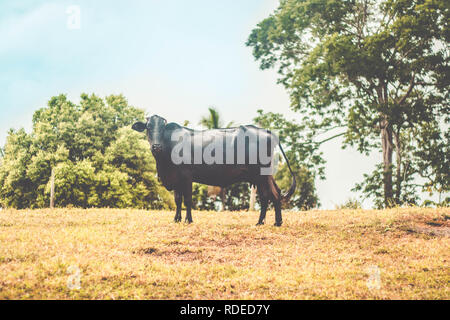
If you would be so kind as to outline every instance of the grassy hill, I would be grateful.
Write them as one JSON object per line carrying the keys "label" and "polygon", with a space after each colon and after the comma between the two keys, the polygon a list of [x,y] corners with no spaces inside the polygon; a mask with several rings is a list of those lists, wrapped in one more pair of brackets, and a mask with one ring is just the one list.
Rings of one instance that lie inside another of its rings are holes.
{"label": "grassy hill", "polygon": [[193,212],[194,225],[172,223],[174,212],[103,209],[82,210],[78,209],[0,211],[0,299],[284,299],[449,299],[450,263],[450,209],[401,208],[380,211],[372,210],[353,210],[284,212],[284,225],[280,228],[273,227],[273,212],[268,212],[267,225],[256,228],[258,212]]}

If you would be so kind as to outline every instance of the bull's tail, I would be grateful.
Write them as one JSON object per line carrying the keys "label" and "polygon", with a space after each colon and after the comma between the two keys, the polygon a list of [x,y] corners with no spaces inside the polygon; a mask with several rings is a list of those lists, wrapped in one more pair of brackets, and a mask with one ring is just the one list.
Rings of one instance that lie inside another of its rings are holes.
{"label": "bull's tail", "polygon": [[289,200],[294,193],[296,188],[296,179],[294,174],[291,168],[288,160],[282,148],[281,143],[279,143],[279,147],[283,155],[293,179],[292,183],[289,189],[286,193],[282,195],[282,201],[285,202],[289,201]]}

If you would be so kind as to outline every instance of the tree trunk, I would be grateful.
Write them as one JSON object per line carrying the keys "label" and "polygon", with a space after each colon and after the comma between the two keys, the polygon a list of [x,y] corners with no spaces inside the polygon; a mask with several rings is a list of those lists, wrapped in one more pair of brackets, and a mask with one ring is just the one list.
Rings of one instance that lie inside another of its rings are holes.
{"label": "tree trunk", "polygon": [[396,181],[395,200],[396,204],[400,204],[401,190],[402,177],[401,172],[401,167],[402,157],[401,148],[400,135],[400,131],[398,130],[399,131],[394,133],[395,144],[396,154]]}
{"label": "tree trunk", "polygon": [[390,208],[393,204],[393,198],[392,175],[392,167],[393,141],[392,127],[385,118],[381,124],[381,133],[382,145],[383,159],[384,169],[383,176],[384,192],[385,206]]}

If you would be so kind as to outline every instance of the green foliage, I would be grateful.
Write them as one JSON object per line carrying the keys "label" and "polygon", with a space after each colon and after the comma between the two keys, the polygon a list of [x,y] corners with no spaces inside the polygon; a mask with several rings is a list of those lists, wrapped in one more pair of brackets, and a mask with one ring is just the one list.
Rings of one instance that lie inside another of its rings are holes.
{"label": "green foliage", "polygon": [[220,190],[225,194],[225,200],[221,199],[221,194],[213,195],[208,194],[208,187],[209,186],[197,183],[193,183],[193,208],[199,210],[217,210],[219,206],[218,201],[222,201],[223,210],[230,211],[241,211],[249,209],[250,195],[250,187],[248,183],[237,183]]}
{"label": "green foliage", "polygon": [[349,198],[344,204],[336,206],[337,211],[338,210],[347,209],[361,209],[362,207],[360,202],[356,199]]}
{"label": "green foliage", "polygon": [[208,186],[206,185],[201,184],[197,183],[193,183],[192,200],[192,205],[193,209],[200,210],[204,210],[215,211],[216,209],[215,200],[211,197],[208,194]]}
{"label": "green foliage", "polygon": [[[396,173],[393,177],[393,191],[394,197],[392,205],[420,205],[421,203],[418,191],[427,192],[430,196],[434,193],[442,194],[449,189],[450,173],[448,169],[450,164],[449,156],[450,154],[450,134],[448,131],[443,138],[437,127],[437,123],[423,123],[421,127],[409,128],[403,131],[399,137],[398,145],[400,146],[399,151],[401,161],[397,161],[391,165],[391,171]],[[376,209],[384,207],[383,194],[383,164],[379,164],[371,174],[364,174],[364,181],[356,185],[353,191],[360,191],[368,197],[373,198]],[[421,205],[441,205],[428,200],[425,200]],[[417,183],[419,178],[422,183]]]}
{"label": "green foliage", "polygon": [[174,207],[171,195],[159,183],[156,176],[156,166],[145,138],[129,128],[133,122],[144,117],[144,112],[129,105],[123,96],[109,96],[104,100],[94,95],[83,94],[79,105],[73,104],[63,95],[51,98],[47,106],[36,111],[33,116],[33,131],[28,135],[23,129],[9,132],[0,169],[0,202],[2,206],[17,208],[41,208],[49,205],[50,189],[50,176],[53,167],[55,174],[55,204],[60,207],[71,206],[86,208],[91,207],[114,207],[123,208],[127,207],[161,209]]}
{"label": "green foliage", "polygon": [[31,198],[35,192],[33,184],[31,180],[27,175],[27,164],[31,161],[31,156],[29,152],[32,141],[31,137],[22,129],[16,131],[10,130],[4,150],[4,157],[2,160],[2,165],[0,168],[0,200],[3,207],[20,207],[19,204]]}
{"label": "green foliage", "polygon": [[[450,78],[450,32],[449,28],[450,8],[446,0],[360,0],[346,1],[324,0],[282,0],[274,13],[257,25],[248,38],[247,45],[253,48],[253,55],[259,62],[262,69],[277,67],[280,75],[279,82],[285,86],[291,96],[291,107],[302,115],[302,122],[310,138],[331,130],[340,129],[345,138],[343,147],[354,146],[361,152],[367,154],[373,150],[381,150],[383,154],[382,174],[377,179],[383,186],[381,194],[371,187],[360,187],[384,205],[400,204],[403,198],[409,198],[409,188],[415,194],[422,187],[448,191],[448,157],[440,157],[448,152],[448,138]],[[408,146],[415,146],[414,155],[403,153],[406,146],[401,144],[409,130],[415,130]],[[406,183],[423,176],[428,180],[426,184]],[[393,153],[397,164],[393,165]]]}
{"label": "green foliage", "polygon": [[237,183],[230,186],[225,189],[225,199],[226,197],[225,206],[225,210],[230,211],[239,211],[248,210],[250,205],[250,183]]}
{"label": "green foliage", "polygon": [[[219,111],[215,108],[214,107],[210,107],[209,109],[208,107],[208,115],[202,117],[199,123],[208,129],[215,129],[222,128],[224,127],[223,123],[222,119],[221,119]],[[234,122],[229,122],[225,127],[228,128],[232,127],[233,123]]]}

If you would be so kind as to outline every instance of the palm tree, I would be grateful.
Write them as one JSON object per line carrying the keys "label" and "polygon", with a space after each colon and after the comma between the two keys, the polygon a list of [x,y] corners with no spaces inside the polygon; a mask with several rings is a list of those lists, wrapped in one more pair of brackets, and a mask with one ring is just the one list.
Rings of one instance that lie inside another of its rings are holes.
{"label": "palm tree", "polygon": [[201,125],[202,125],[208,129],[229,128],[233,126],[234,125],[233,121],[229,123],[225,126],[223,126],[223,123],[219,113],[217,109],[213,107],[209,107],[208,109],[209,113],[208,115],[202,117],[199,123]]}
{"label": "palm tree", "polygon": [[[219,113],[217,109],[213,107],[209,107],[208,110],[209,111],[208,115],[202,117],[199,123],[199,124],[208,129],[213,129],[224,128],[222,120]],[[225,210],[226,198],[225,200],[226,195],[226,191],[225,188],[219,188],[219,192],[222,203],[222,211]],[[234,125],[233,121],[232,121],[225,126],[225,128],[229,128],[233,126]],[[209,193],[214,193],[213,188],[209,188]]]}

